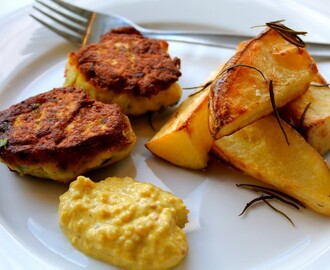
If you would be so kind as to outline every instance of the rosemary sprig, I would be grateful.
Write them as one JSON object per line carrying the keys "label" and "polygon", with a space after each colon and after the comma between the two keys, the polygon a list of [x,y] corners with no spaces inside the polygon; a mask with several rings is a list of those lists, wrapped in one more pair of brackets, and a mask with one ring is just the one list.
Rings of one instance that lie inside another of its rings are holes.
{"label": "rosemary sprig", "polygon": [[273,29],[279,33],[283,38],[294,45],[298,46],[299,47],[306,47],[306,45],[304,41],[298,36],[301,35],[305,35],[308,33],[304,31],[296,31],[292,29],[291,29],[283,24],[281,23],[285,20],[281,20],[279,21],[275,21],[266,23],[267,26]]}
{"label": "rosemary sprig", "polygon": [[300,47],[306,47],[306,43],[298,36],[300,35],[304,35],[304,36],[308,33],[304,31],[297,31],[290,28],[281,23],[285,21],[286,20],[277,20],[279,21],[274,21],[268,22],[264,25],[260,25],[256,26],[253,27],[267,26],[272,29],[276,31],[279,34],[286,40],[292,44],[297,46]]}
{"label": "rosemary sprig", "polygon": [[239,215],[240,216],[244,214],[248,209],[250,207],[254,204],[261,201],[265,203],[272,209],[276,212],[280,214],[286,218],[293,226],[295,226],[292,220],[283,212],[272,205],[268,200],[275,199],[275,197],[270,195],[263,195],[262,193],[262,195],[254,199],[247,203],[244,209],[243,210]]}
{"label": "rosemary sprig", "polygon": [[243,210],[239,215],[240,216],[244,214],[251,206],[257,202],[263,201],[265,203],[272,209],[276,212],[280,214],[290,221],[290,223],[294,226],[295,226],[293,222],[286,214],[275,207],[269,202],[269,200],[276,199],[279,201],[284,203],[295,208],[295,209],[299,210],[301,208],[298,206],[305,207],[301,202],[293,197],[275,189],[257,185],[249,184],[238,184],[235,186],[245,188],[262,194],[258,197],[254,198],[254,199],[247,203]]}
{"label": "rosemary sprig", "polygon": [[[238,184],[235,186],[248,189],[256,192],[260,192],[276,196],[285,198],[304,208],[305,208],[304,203],[303,205],[300,201],[293,197],[276,189],[268,187],[258,185],[250,184]],[[270,191],[271,193],[271,194],[269,193]]]}

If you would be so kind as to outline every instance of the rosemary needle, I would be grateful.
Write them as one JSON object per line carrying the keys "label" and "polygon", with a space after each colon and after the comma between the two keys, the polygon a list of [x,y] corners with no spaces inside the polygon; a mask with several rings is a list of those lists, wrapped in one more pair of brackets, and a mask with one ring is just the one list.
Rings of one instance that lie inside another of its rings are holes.
{"label": "rosemary needle", "polygon": [[303,132],[303,126],[306,114],[308,110],[311,105],[311,102],[309,102],[306,106],[301,116],[298,127],[298,132],[301,133]]}
{"label": "rosemary needle", "polygon": [[276,208],[271,204],[267,201],[268,200],[264,198],[263,201],[272,209],[276,212],[280,214],[286,218],[291,223],[294,228],[295,226],[292,220],[283,212]]}
{"label": "rosemary needle", "polygon": [[286,133],[282,124],[281,119],[279,115],[279,114],[275,101],[275,97],[273,87],[273,82],[271,79],[269,82],[269,93],[272,106],[274,114],[276,118],[280,128],[283,134],[288,145],[290,144]]}
{"label": "rosemary needle", "polygon": [[201,86],[196,87],[184,88],[185,89],[196,89],[201,87],[201,89],[189,95],[189,97],[193,96],[205,90],[213,81],[212,79],[211,81],[207,82],[207,83]]}
{"label": "rosemary needle", "polygon": [[258,202],[263,201],[265,199],[272,199],[273,197],[274,196],[266,195],[268,196],[262,195],[248,202],[242,211],[239,215],[240,216],[244,214],[248,209],[249,208],[254,204]]}

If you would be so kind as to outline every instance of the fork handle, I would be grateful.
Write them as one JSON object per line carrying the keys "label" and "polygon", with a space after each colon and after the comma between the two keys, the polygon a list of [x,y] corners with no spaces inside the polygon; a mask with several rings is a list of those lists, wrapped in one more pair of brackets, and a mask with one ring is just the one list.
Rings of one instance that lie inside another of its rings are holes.
{"label": "fork handle", "polygon": [[237,45],[244,40],[251,39],[251,36],[237,35],[227,34],[223,33],[204,33],[181,31],[171,32],[165,31],[167,32],[157,31],[147,31],[142,33],[144,34],[142,35],[152,38],[158,39],[162,39],[168,41],[172,41],[188,43],[218,47],[232,49],[236,49]]}
{"label": "fork handle", "polygon": [[[146,36],[151,37],[157,39],[163,39],[168,41],[172,41],[188,43],[219,47],[224,48],[232,49],[236,49],[239,43],[254,37],[247,35],[241,35],[221,33],[202,33],[181,31],[175,32],[150,31],[146,31],[142,33]],[[308,52],[314,57],[326,58],[330,58],[330,43],[306,42]]]}

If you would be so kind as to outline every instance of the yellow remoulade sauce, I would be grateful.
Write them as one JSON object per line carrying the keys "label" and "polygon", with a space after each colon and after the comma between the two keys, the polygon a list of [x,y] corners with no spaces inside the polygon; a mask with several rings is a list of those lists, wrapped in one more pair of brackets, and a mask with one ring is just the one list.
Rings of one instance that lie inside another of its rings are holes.
{"label": "yellow remoulade sauce", "polygon": [[75,247],[87,255],[126,269],[138,270],[159,269],[168,269],[178,264],[186,256],[188,247],[187,239],[182,229],[187,221],[188,211],[182,200],[170,193],[151,184],[139,182],[127,177],[123,178],[111,177],[99,182],[94,182],[84,176],[80,176],[71,183],[68,191],[60,196],[59,213],[59,223],[66,236]]}

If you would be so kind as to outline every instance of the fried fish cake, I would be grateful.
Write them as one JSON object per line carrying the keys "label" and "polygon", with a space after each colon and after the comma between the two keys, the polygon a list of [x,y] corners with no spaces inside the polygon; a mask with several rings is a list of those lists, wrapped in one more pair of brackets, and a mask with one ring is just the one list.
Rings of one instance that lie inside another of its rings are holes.
{"label": "fried fish cake", "polygon": [[27,99],[0,112],[0,160],[8,166],[10,170],[15,171],[21,175],[27,174],[42,178],[48,178],[62,182],[68,182],[87,171],[109,165],[127,156],[136,142],[136,137],[131,127],[128,117],[124,115],[117,104],[105,104],[90,98],[85,91],[74,87],[65,87],[54,89]]}
{"label": "fried fish cake", "polygon": [[93,98],[106,103],[115,103],[119,105],[124,113],[130,115],[140,115],[150,111],[155,111],[176,104],[181,97],[182,92],[181,88],[177,82],[181,75],[180,68],[180,60],[177,58],[171,59],[167,51],[168,47],[168,43],[164,41],[150,39],[143,36],[138,31],[131,27],[121,27],[113,30],[103,35],[98,43],[91,44],[69,54],[68,61],[65,72],[65,85],[79,87],[87,91]]}

